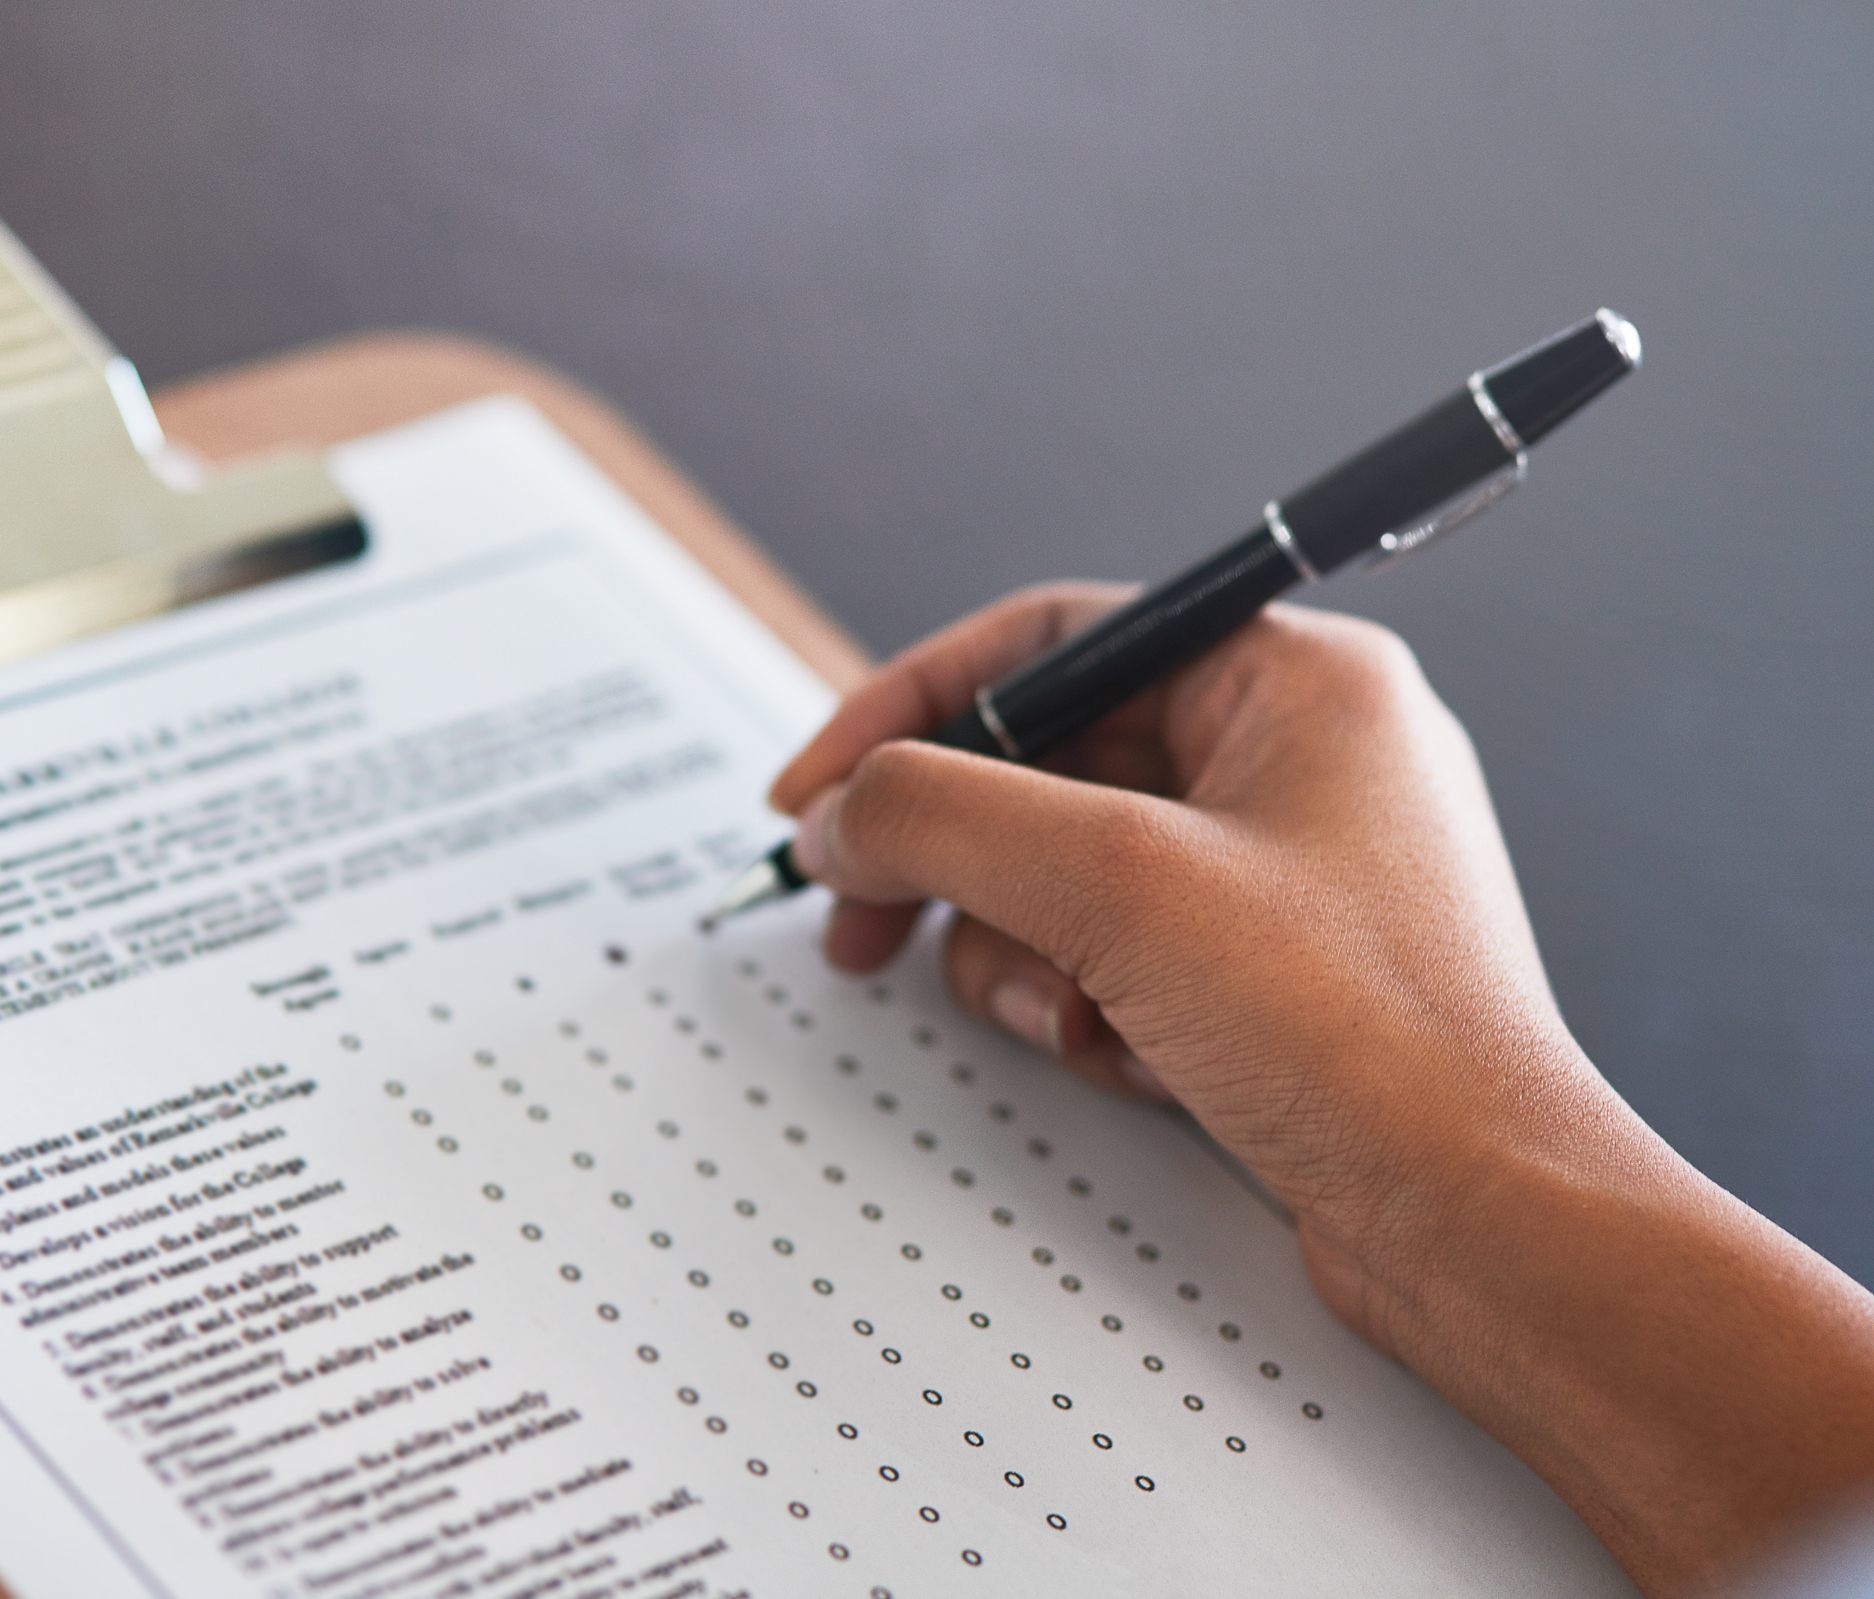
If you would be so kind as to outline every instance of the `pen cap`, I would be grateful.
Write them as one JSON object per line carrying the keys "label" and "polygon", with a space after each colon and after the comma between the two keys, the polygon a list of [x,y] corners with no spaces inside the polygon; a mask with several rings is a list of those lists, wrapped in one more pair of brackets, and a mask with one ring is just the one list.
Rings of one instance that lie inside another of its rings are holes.
{"label": "pen cap", "polygon": [[1474,377],[1469,384],[1281,502],[1279,509],[1308,564],[1323,574],[1378,547],[1385,534],[1409,528],[1521,458],[1528,448],[1639,364],[1640,344],[1632,324],[1606,310]]}
{"label": "pen cap", "polygon": [[1633,325],[1605,308],[1596,315],[1484,372],[1483,381],[1502,416],[1525,446],[1534,444],[1640,363],[1641,345]]}

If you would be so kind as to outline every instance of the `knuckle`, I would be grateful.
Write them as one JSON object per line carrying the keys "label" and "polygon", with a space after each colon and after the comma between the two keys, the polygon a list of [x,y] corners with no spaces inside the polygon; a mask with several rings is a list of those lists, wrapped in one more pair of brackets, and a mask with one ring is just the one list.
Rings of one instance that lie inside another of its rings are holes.
{"label": "knuckle", "polygon": [[921,752],[909,742],[893,741],[868,750],[855,767],[839,809],[839,835],[844,847],[862,854],[889,849],[903,833],[909,812],[923,783]]}
{"label": "knuckle", "polygon": [[1354,670],[1375,687],[1393,690],[1422,681],[1422,671],[1416,654],[1406,640],[1391,629],[1376,623],[1359,621],[1351,649],[1354,659]]}
{"label": "knuckle", "polygon": [[1168,829],[1157,821],[1148,805],[1106,805],[1088,822],[1081,846],[1115,880],[1131,884],[1147,882],[1165,862]]}
{"label": "knuckle", "polygon": [[1418,673],[1417,659],[1404,639],[1390,628],[1367,619],[1342,615],[1318,616],[1311,640],[1317,658],[1326,666],[1352,676],[1386,679]]}
{"label": "knuckle", "polygon": [[1149,948],[1176,937],[1178,925],[1191,908],[1186,888],[1193,851],[1183,819],[1161,806],[1128,798],[1102,806],[1076,829],[1072,861],[1065,870],[1050,874],[1047,914],[1053,946],[1069,974],[1096,982],[1101,971],[1132,963],[1124,957],[1142,947]]}
{"label": "knuckle", "polygon": [[1304,700],[1320,695],[1347,711],[1366,717],[1393,717],[1410,698],[1427,690],[1416,654],[1400,635],[1381,624],[1350,616],[1316,613],[1305,617],[1285,617],[1279,649],[1292,674],[1294,686]]}
{"label": "knuckle", "polygon": [[1355,618],[1349,631],[1353,648],[1368,669],[1388,675],[1418,672],[1417,656],[1403,637],[1390,628],[1370,620]]}

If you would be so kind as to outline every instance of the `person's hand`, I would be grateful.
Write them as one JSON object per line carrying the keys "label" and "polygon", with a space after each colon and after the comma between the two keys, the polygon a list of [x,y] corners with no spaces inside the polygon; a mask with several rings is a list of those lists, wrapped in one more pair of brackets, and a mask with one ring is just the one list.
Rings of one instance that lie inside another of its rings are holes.
{"label": "person's hand", "polygon": [[1164,1086],[1269,1184],[1297,1216],[1311,1273],[1331,1307],[1366,1336],[1390,1350],[1397,1342],[1379,1286],[1430,1210],[1465,1202],[1458,1176],[1507,1112],[1566,1126],[1619,1107],[1570,1042],[1555,1011],[1470,744],[1393,634],[1351,619],[1276,606],[1192,668],[1114,714],[1037,771],[904,741],[967,705],[974,690],[1127,597],[1120,589],[1078,585],[1018,595],[914,648],[859,690],[774,785],[774,804],[793,812],[812,796],[794,849],[805,870],[842,892],[825,943],[835,964],[866,970],[892,955],[927,896],[959,906],[947,957],[958,1000],[1109,1086]]}
{"label": "person's hand", "polygon": [[[1277,605],[1173,679],[1112,714],[1035,770],[912,741],[969,704],[973,691],[1128,597],[1112,586],[1071,585],[1018,594],[913,648],[859,689],[774,784],[773,804],[800,817],[796,859],[841,896],[825,936],[834,963],[865,971],[891,958],[927,899],[958,907],[946,958],[957,999],[1108,1086],[1175,1095],[1295,1213],[1310,1277],[1336,1315],[1426,1377],[1544,1474],[1650,1589],[1674,1591],[1760,1541],[1766,1528],[1874,1461],[1874,1426],[1852,1440],[1834,1423],[1850,1414],[1874,1422],[1874,1319],[1855,1285],[1690,1169],[1642,1124],[1582,1054],[1557,1014],[1470,742],[1393,635],[1364,622]],[[1837,1408],[1793,1437],[1779,1401],[1814,1404],[1818,1382]],[[1719,1370],[1749,1358],[1754,1388],[1720,1390]],[[1763,1339],[1789,1357],[1766,1377]]]}

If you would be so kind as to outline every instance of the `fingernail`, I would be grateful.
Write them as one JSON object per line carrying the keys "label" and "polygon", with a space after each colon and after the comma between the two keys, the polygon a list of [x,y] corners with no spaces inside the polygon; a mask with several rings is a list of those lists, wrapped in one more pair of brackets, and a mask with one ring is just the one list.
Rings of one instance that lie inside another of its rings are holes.
{"label": "fingernail", "polygon": [[1010,980],[994,989],[989,998],[989,1010],[1001,1024],[1035,1046],[1057,1057],[1062,1054],[1060,1009],[1039,990],[1024,983]]}
{"label": "fingernail", "polygon": [[1136,1056],[1128,1054],[1120,1061],[1120,1072],[1128,1087],[1143,1096],[1162,1101],[1170,1101],[1175,1097],[1151,1069]]}
{"label": "fingernail", "polygon": [[790,848],[795,861],[804,874],[816,880],[823,879],[829,861],[828,832],[839,798],[839,789],[823,791],[801,814],[797,832]]}

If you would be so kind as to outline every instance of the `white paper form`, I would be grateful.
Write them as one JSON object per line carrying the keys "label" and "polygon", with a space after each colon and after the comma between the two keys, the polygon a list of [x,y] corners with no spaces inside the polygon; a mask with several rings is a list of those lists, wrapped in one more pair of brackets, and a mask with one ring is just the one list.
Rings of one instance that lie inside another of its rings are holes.
{"label": "white paper form", "polygon": [[759,802],[769,775],[828,710],[826,690],[524,406],[490,401],[345,449],[335,462],[376,540],[364,563],[207,605],[0,673],[0,1391],[8,1482],[34,1486],[5,1507],[0,1569],[47,1595],[292,1596],[852,1596],[1249,1593],[1608,1594],[1632,1591],[1583,1528],[1520,1465],[1320,1311],[1287,1231],[1175,1117],[1082,1086],[956,1013],[941,992],[931,932],[879,981],[838,977],[818,960],[812,899],[697,938],[696,915],[779,827]]}

